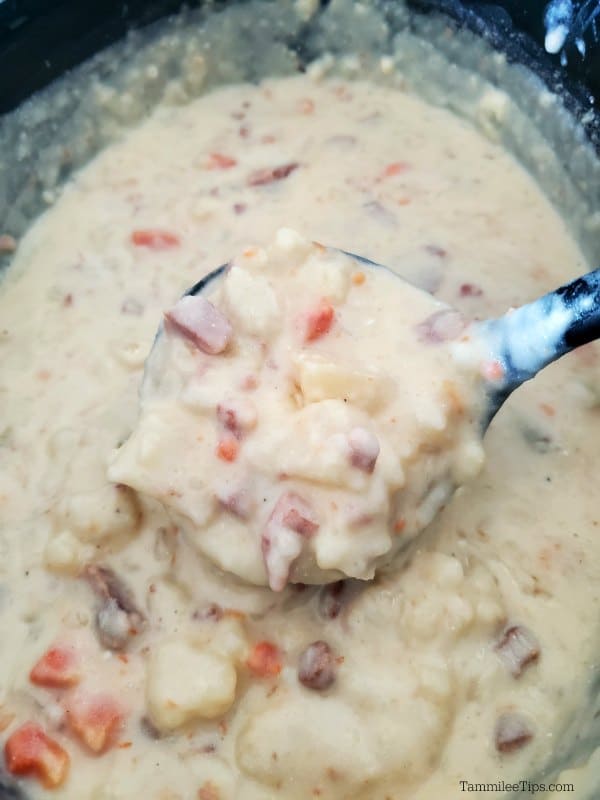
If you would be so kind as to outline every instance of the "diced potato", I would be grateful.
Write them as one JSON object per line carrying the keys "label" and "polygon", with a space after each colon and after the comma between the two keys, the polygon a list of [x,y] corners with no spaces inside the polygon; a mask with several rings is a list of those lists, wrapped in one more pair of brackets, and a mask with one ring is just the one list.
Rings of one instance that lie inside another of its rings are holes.
{"label": "diced potato", "polygon": [[226,616],[217,624],[211,642],[211,649],[213,649],[228,659],[232,660],[238,664],[245,663],[249,653],[249,645],[241,621],[232,616]]}
{"label": "diced potato", "polygon": [[246,452],[257,469],[267,469],[290,476],[331,485],[348,487],[357,490],[365,486],[367,475],[351,466],[350,449],[345,432],[353,427],[353,413],[343,402],[336,400],[326,400],[320,403],[309,404],[296,413],[285,428],[277,430],[271,438],[247,443]]}
{"label": "diced potato", "polygon": [[[286,698],[287,703],[271,704],[261,713],[252,715],[240,733],[237,742],[237,761],[245,774],[271,787],[280,787],[282,782],[293,786],[295,791],[309,798],[315,777],[306,766],[318,758],[330,766],[339,777],[340,796],[349,797],[358,796],[358,789],[366,774],[370,777],[377,773],[378,767],[377,745],[364,718],[346,703],[334,697],[327,698],[327,708],[325,713],[321,697],[313,696],[319,694],[307,692]],[[272,755],[275,742],[277,747],[277,760]],[[311,736],[305,736],[308,729]]]}
{"label": "diced potato", "polygon": [[316,559],[320,568],[324,570],[335,569],[340,570],[346,575],[364,580],[372,578],[374,573],[373,561],[378,557],[386,553],[390,549],[391,541],[386,526],[381,524],[381,520],[376,518],[373,523],[353,528],[350,532],[343,528],[337,530],[327,527],[321,533],[315,540],[314,546]]}
{"label": "diced potato", "polygon": [[305,403],[313,403],[328,399],[339,399],[370,412],[376,411],[389,400],[393,390],[393,383],[387,376],[334,363],[319,357],[301,355],[296,361],[300,386]]}
{"label": "diced potato", "polygon": [[85,549],[71,531],[63,530],[58,533],[50,537],[46,547],[44,556],[46,565],[49,569],[59,572],[64,572],[70,574],[74,574],[78,573],[85,562]]}
{"label": "diced potato", "polygon": [[141,510],[134,492],[124,486],[108,484],[97,490],[67,496],[58,507],[57,513],[60,524],[71,531],[81,542],[97,543],[115,537],[131,535],[137,531],[141,520]]}
{"label": "diced potato", "polygon": [[150,716],[158,729],[169,732],[195,719],[213,719],[222,715],[229,709],[235,698],[237,675],[231,660],[205,646],[199,645],[188,639],[174,639],[160,645],[151,656],[147,676],[147,699]]}
{"label": "diced potato", "polygon": [[228,311],[234,322],[246,333],[259,336],[267,336],[275,330],[280,319],[280,311],[275,293],[267,280],[261,276],[252,276],[246,271],[234,265],[225,278],[223,289]]}
{"label": "diced potato", "polygon": [[452,692],[453,686],[452,676],[449,670],[447,662],[441,657],[431,654],[424,655],[418,665],[419,690],[422,695],[434,703],[441,703],[445,702]]}
{"label": "diced potato", "polygon": [[457,450],[453,466],[453,478],[457,484],[464,483],[476,476],[484,466],[485,460],[485,452],[479,440],[473,437],[463,443]]}
{"label": "diced potato", "polygon": [[268,255],[269,267],[272,269],[279,269],[285,266],[288,268],[296,266],[306,259],[307,255],[313,247],[313,243],[294,230],[287,228],[282,228],[277,231],[274,242],[268,248]]}
{"label": "diced potato", "polygon": [[[108,479],[131,487],[137,491],[159,500],[171,508],[186,516],[199,526],[205,525],[215,512],[216,500],[205,478],[202,465],[214,458],[211,450],[206,451],[205,440],[211,433],[212,421],[194,416],[186,409],[173,404],[162,404],[159,413],[152,410],[142,415],[137,428],[129,438],[114,454],[108,470]],[[190,436],[190,430],[195,430],[195,436]]]}
{"label": "diced potato", "polygon": [[350,285],[352,267],[350,261],[343,255],[337,256],[327,251],[326,258],[316,255],[311,255],[298,273],[300,281],[305,287],[318,296],[337,302],[343,302],[346,298]]}
{"label": "diced potato", "polygon": [[206,413],[213,412],[224,394],[220,383],[197,380],[198,381],[190,381],[181,394],[181,400],[184,406],[190,410],[199,413]]}

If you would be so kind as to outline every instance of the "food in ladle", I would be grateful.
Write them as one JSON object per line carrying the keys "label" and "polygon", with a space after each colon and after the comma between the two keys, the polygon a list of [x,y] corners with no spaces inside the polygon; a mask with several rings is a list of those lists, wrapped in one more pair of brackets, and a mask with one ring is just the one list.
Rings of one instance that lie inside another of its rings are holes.
{"label": "food in ladle", "polygon": [[457,486],[475,475],[483,464],[481,413],[483,380],[476,347],[466,358],[468,335],[461,315],[382,268],[369,267],[350,256],[308,241],[290,229],[282,229],[267,248],[250,247],[232,261],[224,275],[198,294],[183,296],[165,315],[164,330],[158,338],[147,365],[138,424],[130,439],[118,450],[108,477],[161,501],[171,510],[196,547],[221,567],[250,582],[281,590],[290,582],[323,583],[346,577],[369,579],[429,523]]}

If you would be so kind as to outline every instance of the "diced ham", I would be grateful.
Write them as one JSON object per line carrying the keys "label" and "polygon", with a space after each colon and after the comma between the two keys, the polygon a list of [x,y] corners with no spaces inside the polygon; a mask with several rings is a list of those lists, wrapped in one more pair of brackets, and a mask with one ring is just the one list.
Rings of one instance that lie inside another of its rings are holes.
{"label": "diced ham", "polygon": [[286,178],[300,166],[297,162],[293,162],[271,168],[264,168],[256,170],[248,176],[248,185],[253,186],[260,186],[272,183]]}
{"label": "diced ham", "polygon": [[319,526],[311,506],[300,496],[296,492],[286,491],[279,499],[271,515],[269,522],[277,525],[281,524],[290,529],[304,536],[311,536],[318,530]]}
{"label": "diced ham", "polygon": [[326,619],[336,619],[342,611],[343,605],[343,598],[345,585],[345,581],[340,580],[334,583],[324,586],[320,592],[318,606],[320,614]]}
{"label": "diced ham", "polygon": [[0,253],[11,253],[15,251],[17,247],[17,243],[16,239],[12,236],[8,234],[2,234],[0,237]]}
{"label": "diced ham", "polygon": [[447,251],[443,248],[437,245],[433,244],[427,244],[424,248],[429,254],[441,259],[445,258],[447,255]]}
{"label": "diced ham", "polygon": [[318,609],[320,616],[327,620],[333,620],[338,618],[344,610],[348,608],[352,602],[365,587],[365,582],[358,580],[341,580],[324,586],[323,586],[319,594],[318,603]]}
{"label": "diced ham", "polygon": [[305,537],[311,536],[318,528],[318,524],[307,518],[302,512],[295,508],[291,508],[285,516],[282,523],[287,527]]}
{"label": "diced ham", "polygon": [[282,591],[288,580],[291,566],[302,551],[305,539],[315,534],[319,526],[312,509],[306,501],[294,492],[288,491],[280,497],[269,519],[261,541],[262,551],[271,589],[275,591]]}
{"label": "diced ham", "polygon": [[504,665],[515,678],[519,678],[527,667],[538,661],[540,654],[540,645],[532,632],[522,625],[512,625],[505,630],[494,648]]}
{"label": "diced ham", "polygon": [[475,284],[469,283],[465,283],[460,286],[459,291],[460,297],[479,297],[483,295],[483,291],[480,287]]}
{"label": "diced ham", "polygon": [[161,251],[171,249],[180,245],[180,240],[177,235],[169,231],[157,229],[145,229],[134,231],[131,236],[131,240],[134,245],[138,247],[143,247],[157,251]]}
{"label": "diced ham", "polygon": [[308,313],[306,320],[306,325],[304,338],[306,342],[311,342],[320,338],[329,332],[334,321],[335,313],[333,306],[328,301],[322,300],[316,308]]}
{"label": "diced ham", "polygon": [[7,770],[12,774],[18,776],[29,776],[37,778],[45,788],[52,789],[57,788],[63,784],[68,774],[70,760],[68,754],[56,741],[49,737],[39,725],[33,722],[27,722],[11,734],[5,745],[5,758]]}
{"label": "diced ham", "polygon": [[420,341],[432,344],[436,344],[454,339],[464,330],[465,325],[465,321],[460,313],[451,309],[442,309],[435,312],[416,326],[417,335]]}
{"label": "diced ham", "polygon": [[201,295],[190,296],[186,295],[178,301],[174,307],[165,313],[166,320],[175,330],[204,352],[211,355],[221,354],[227,347],[232,337],[232,327],[228,320],[223,313]]}
{"label": "diced ham", "polygon": [[48,688],[67,688],[76,685],[80,680],[81,676],[78,656],[74,648],[66,646],[54,646],[47,650],[41,657],[30,672],[30,681],[36,685]]}
{"label": "diced ham", "polygon": [[361,427],[356,427],[349,433],[348,440],[350,447],[350,463],[356,468],[369,474],[373,473],[380,450],[379,442],[376,436],[366,429]]}
{"label": "diced ham", "polygon": [[111,696],[102,694],[87,695],[82,693],[70,699],[67,709],[67,719],[69,726],[73,732],[93,753],[98,754],[104,752],[112,746],[123,724],[125,716],[122,708]]}
{"label": "diced ham", "polygon": [[99,600],[96,616],[96,630],[101,644],[108,649],[115,650],[123,650],[134,636],[138,634],[144,625],[145,618],[137,606],[130,590],[110,568],[98,565],[89,565],[83,570],[83,575],[89,583]]}
{"label": "diced ham", "polygon": [[240,519],[247,520],[251,518],[255,505],[254,500],[251,493],[248,488],[240,488],[233,490],[228,490],[224,488],[216,494],[221,507]]}
{"label": "diced ham", "polygon": [[229,431],[239,440],[256,426],[257,418],[256,408],[253,402],[247,398],[243,397],[231,398],[217,405],[217,418],[224,428]]}
{"label": "diced ham", "polygon": [[258,677],[275,677],[281,672],[282,666],[282,660],[281,653],[278,647],[269,641],[261,641],[254,646],[247,661],[248,668]]}
{"label": "diced ham", "polygon": [[326,642],[319,640],[309,645],[300,656],[298,664],[298,679],[302,685],[313,690],[322,691],[328,688],[334,683],[336,676],[336,660],[331,648]]}
{"label": "diced ham", "polygon": [[141,731],[149,738],[156,741],[162,738],[163,734],[154,724],[148,716],[144,716],[140,719],[140,723],[139,723]]}
{"label": "diced ham", "polygon": [[497,750],[502,754],[506,754],[514,752],[520,749],[529,743],[534,736],[534,732],[529,721],[522,715],[516,712],[506,712],[499,717],[496,723],[494,734],[495,745]]}

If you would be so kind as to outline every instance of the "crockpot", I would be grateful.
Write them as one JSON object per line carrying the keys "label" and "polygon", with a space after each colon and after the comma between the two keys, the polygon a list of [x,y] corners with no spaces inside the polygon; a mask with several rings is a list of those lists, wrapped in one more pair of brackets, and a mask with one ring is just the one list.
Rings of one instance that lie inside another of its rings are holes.
{"label": "crockpot", "polygon": [[[5,0],[0,3],[0,214],[4,232],[18,237],[44,205],[42,197],[49,184],[55,187],[106,143],[98,131],[89,131],[72,143],[67,124],[82,110],[85,79],[90,84],[95,71],[108,81],[118,72],[125,50],[117,43],[161,24],[161,19],[198,8],[210,16],[232,3],[225,0],[187,0],[95,0],[82,3],[71,0]],[[594,188],[585,183],[590,172],[585,158],[572,160],[573,149],[584,135],[600,153],[600,3],[595,0],[505,0],[493,3],[452,0],[377,0],[377,5],[384,11],[391,34],[414,26],[420,35],[419,19],[438,16],[451,31],[470,32],[515,65],[524,65],[539,76],[545,85],[559,96],[575,121],[575,128],[566,133],[563,120],[547,138],[562,159],[576,187],[594,207]],[[319,0],[317,12],[298,31],[274,30],[272,36],[296,53],[298,69],[320,54],[311,35],[321,15],[336,0]],[[38,154],[43,150],[46,168],[49,162],[47,145],[53,140],[62,142],[64,153],[57,158],[51,180],[40,175]],[[443,54],[465,69],[479,69],[472,56],[465,58],[459,40]],[[84,76],[78,92],[62,94],[55,89],[75,71]],[[42,93],[49,97],[44,114],[19,112]],[[583,248],[592,261],[600,259],[600,245],[584,241]],[[510,141],[506,143],[534,174],[535,170],[524,153]],[[485,79],[495,83],[494,69],[488,65]],[[546,126],[546,119],[536,119],[537,128]],[[339,41],[340,52],[347,50],[347,42]],[[562,205],[558,196],[550,196],[555,203]],[[529,113],[524,99],[524,113]]]}
{"label": "crockpot", "polygon": [[[179,0],[99,0],[83,3],[71,0],[4,0],[0,5],[0,114],[7,113],[33,94],[86,59],[125,35],[130,30],[148,25],[167,15],[177,13],[182,7],[204,5],[196,0],[184,3]],[[409,5],[420,13],[444,13],[454,25],[470,28],[514,59],[537,71],[553,89],[562,93],[572,102],[575,96],[579,112],[588,107],[594,108],[600,99],[600,3],[590,0],[507,0],[493,3],[453,0],[410,0]],[[598,144],[598,120],[584,123]],[[213,9],[226,4],[222,1],[203,4]]]}
{"label": "crockpot", "polygon": [[[88,107],[85,125],[78,127],[73,122],[87,101],[85,87],[97,72],[106,80],[117,74],[128,51],[118,42],[137,36],[141,30],[161,24],[162,18],[181,12],[184,4],[178,0],[7,0],[0,0],[0,231],[18,238],[48,201],[46,196],[108,141],[96,128]],[[556,189],[554,176],[537,176],[555,203],[570,216],[577,237],[590,261],[600,261],[600,225],[588,230],[579,230],[573,214],[575,196],[594,212],[600,210],[600,171],[590,171],[590,164],[600,159],[600,3],[593,0],[507,0],[491,3],[450,0],[409,0],[405,3],[380,0],[392,33],[407,26],[418,31],[421,17],[439,17],[439,30],[447,32],[445,56],[466,69],[486,69],[486,80],[495,83],[494,60],[475,62],[477,48],[462,53],[459,38],[453,47],[454,34],[458,31],[481,39],[487,47],[502,53],[502,63],[527,66],[562,102],[547,109],[547,117],[539,110],[531,114],[531,124],[541,129],[548,126],[547,140],[557,154],[567,179]],[[288,34],[280,28],[271,33],[295,52],[298,70],[320,55],[311,32],[328,3],[324,0],[302,27]],[[600,744],[599,725],[591,702],[589,718],[583,725],[576,752],[566,746],[555,768],[565,768]],[[206,3],[189,1],[185,9],[201,7],[207,15],[216,14],[228,3],[217,0]],[[506,142],[525,165],[536,172],[519,138]],[[21,797],[0,781],[0,800]],[[68,91],[70,74],[77,71],[81,80],[76,91]],[[36,110],[39,96],[45,100],[43,113]],[[340,53],[346,50],[346,42],[339,41]],[[44,166],[39,156],[44,151]]]}

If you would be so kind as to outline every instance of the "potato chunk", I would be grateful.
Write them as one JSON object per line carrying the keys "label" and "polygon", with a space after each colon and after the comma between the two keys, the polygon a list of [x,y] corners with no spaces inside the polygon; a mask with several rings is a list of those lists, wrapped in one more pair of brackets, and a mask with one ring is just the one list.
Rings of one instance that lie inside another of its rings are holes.
{"label": "potato chunk", "polygon": [[268,280],[259,275],[253,276],[240,267],[233,266],[224,281],[224,294],[228,309],[234,321],[246,333],[261,336],[266,336],[273,332],[276,327],[280,317],[280,312],[276,296]]}
{"label": "potato chunk", "polygon": [[219,654],[185,639],[174,639],[160,645],[153,654],[150,660],[147,677],[147,702],[152,721],[160,731],[169,732],[195,719],[213,719],[225,713],[234,702],[237,679],[236,671],[231,661]]}
{"label": "potato chunk", "polygon": [[328,361],[318,356],[301,355],[297,360],[298,379],[303,398],[306,403],[314,403],[329,399],[340,399],[369,412],[373,412],[379,409],[389,400],[393,387],[392,381],[386,376]]}

